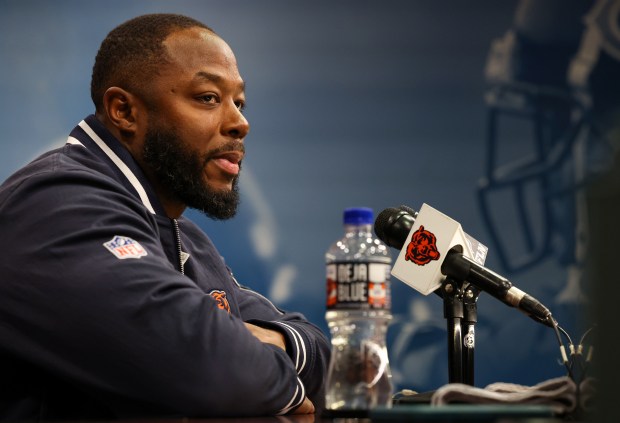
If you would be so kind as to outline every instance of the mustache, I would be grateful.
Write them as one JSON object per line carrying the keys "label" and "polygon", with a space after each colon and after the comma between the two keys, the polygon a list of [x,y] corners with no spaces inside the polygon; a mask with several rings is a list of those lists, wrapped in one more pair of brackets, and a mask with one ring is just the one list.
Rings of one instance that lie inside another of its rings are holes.
{"label": "mustache", "polygon": [[239,152],[245,154],[245,146],[243,142],[236,140],[232,140],[221,146],[210,151],[205,155],[204,160],[205,163],[225,153],[234,151]]}

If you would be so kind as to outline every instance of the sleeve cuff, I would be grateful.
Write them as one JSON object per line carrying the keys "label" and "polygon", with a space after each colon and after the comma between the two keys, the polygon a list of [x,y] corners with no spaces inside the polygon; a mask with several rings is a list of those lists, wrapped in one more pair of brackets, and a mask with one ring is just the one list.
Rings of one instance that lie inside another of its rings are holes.
{"label": "sleeve cuff", "polygon": [[299,378],[297,378],[297,386],[291,399],[276,415],[283,415],[288,413],[292,411],[301,405],[304,400],[306,396],[305,389],[303,384]]}
{"label": "sleeve cuff", "polygon": [[288,336],[286,336],[289,340],[289,344],[291,348],[291,351],[287,351],[294,364],[298,375],[303,371],[306,366],[307,358],[307,349],[303,338],[299,331],[286,322],[277,321],[272,323],[274,323],[281,327]]}

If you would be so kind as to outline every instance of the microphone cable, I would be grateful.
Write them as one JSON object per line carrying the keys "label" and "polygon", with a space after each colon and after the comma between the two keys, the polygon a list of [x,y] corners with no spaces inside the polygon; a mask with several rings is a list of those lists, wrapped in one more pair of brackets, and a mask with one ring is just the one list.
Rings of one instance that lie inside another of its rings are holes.
{"label": "microphone cable", "polygon": [[574,382],[574,378],[572,370],[572,366],[571,362],[568,357],[565,346],[562,340],[562,335],[561,337],[560,331],[566,336],[569,343],[569,350],[573,350],[573,345],[572,340],[566,331],[562,328],[559,325],[555,319],[553,319],[553,324],[552,326],[556,335],[557,340],[560,348],[561,360],[560,364],[565,366],[567,370],[568,375]]}
{"label": "microphone cable", "polygon": [[[591,344],[587,349],[586,355],[584,358],[584,344],[586,340],[596,328],[595,324],[584,332],[579,341],[579,343],[576,347],[567,331],[560,326],[555,319],[552,319],[552,326],[556,335],[560,349],[561,360],[560,364],[565,366],[569,376],[574,382],[578,384],[585,378],[589,365],[592,360],[594,347]],[[568,343],[568,349],[569,353],[567,354],[566,348],[562,339],[562,332]],[[575,369],[580,373],[575,376]],[[580,380],[575,380],[577,376]]]}

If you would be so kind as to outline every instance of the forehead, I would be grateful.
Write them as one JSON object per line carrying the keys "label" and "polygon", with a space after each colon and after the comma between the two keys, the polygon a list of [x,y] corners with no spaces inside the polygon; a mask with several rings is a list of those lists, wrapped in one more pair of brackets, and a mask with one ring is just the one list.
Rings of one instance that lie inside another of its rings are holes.
{"label": "forehead", "polygon": [[220,37],[205,29],[196,27],[173,32],[163,41],[169,63],[162,68],[162,76],[170,76],[180,80],[192,78],[200,74],[209,74],[218,76],[222,81],[239,84],[243,82],[238,70],[235,57],[231,49]]}

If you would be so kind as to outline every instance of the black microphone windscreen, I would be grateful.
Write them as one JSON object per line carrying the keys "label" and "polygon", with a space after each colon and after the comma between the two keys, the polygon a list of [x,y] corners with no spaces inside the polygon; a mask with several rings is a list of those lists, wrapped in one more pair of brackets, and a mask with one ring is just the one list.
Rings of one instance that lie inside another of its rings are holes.
{"label": "black microphone windscreen", "polygon": [[405,242],[412,226],[415,221],[416,212],[412,209],[410,209],[413,213],[402,209],[394,208],[387,208],[380,213],[376,218],[374,227],[375,233],[380,239],[388,245],[397,249],[401,249]]}

